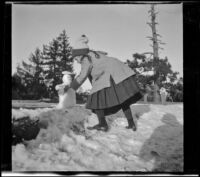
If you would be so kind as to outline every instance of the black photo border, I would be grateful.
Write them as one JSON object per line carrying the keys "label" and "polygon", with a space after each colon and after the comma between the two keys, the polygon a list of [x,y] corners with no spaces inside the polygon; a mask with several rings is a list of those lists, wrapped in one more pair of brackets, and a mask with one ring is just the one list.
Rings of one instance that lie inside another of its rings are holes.
{"label": "black photo border", "polygon": [[[200,3],[197,1],[168,1],[167,3],[183,3],[183,60],[184,98],[184,169],[184,173],[171,173],[174,174],[199,174],[199,142],[198,144],[199,136],[200,103],[200,29]],[[11,79],[12,47],[12,35],[11,37],[12,27],[12,2],[4,2],[2,14],[2,19],[3,39],[1,41],[3,58],[1,66],[2,81],[3,81],[2,85],[1,114],[1,171],[7,172],[11,172],[12,168],[11,157],[11,152],[12,148],[11,141],[12,138],[11,133],[11,114],[12,104],[11,106],[12,96],[11,90],[12,86],[11,84],[12,78]],[[134,1],[83,1],[38,1],[33,1],[29,2],[25,1],[14,1],[13,3],[24,4],[135,4]],[[99,174],[103,175],[116,174],[158,174],[153,172],[144,173],[134,172],[69,172],[55,172],[58,174],[63,174],[72,175],[85,173],[88,174]],[[166,3],[164,1],[137,1],[137,3],[146,4],[152,2],[157,3]]]}

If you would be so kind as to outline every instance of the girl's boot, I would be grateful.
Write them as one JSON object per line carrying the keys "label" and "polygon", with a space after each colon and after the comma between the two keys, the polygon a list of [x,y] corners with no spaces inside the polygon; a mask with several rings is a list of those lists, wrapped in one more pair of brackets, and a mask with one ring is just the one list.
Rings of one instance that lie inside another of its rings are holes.
{"label": "girl's boot", "polygon": [[96,112],[98,119],[99,123],[96,125],[91,127],[87,127],[87,129],[92,130],[96,129],[97,130],[107,132],[108,131],[108,127],[104,114],[103,110],[97,110]]}
{"label": "girl's boot", "polygon": [[129,125],[125,127],[128,129],[133,129],[133,131],[136,131],[137,129],[137,120],[134,121],[134,119],[127,119],[128,124]]}

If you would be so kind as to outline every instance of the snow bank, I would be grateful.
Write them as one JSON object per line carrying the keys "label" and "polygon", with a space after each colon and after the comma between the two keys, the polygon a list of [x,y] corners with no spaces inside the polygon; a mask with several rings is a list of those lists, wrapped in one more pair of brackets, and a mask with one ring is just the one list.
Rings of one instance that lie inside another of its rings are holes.
{"label": "snow bank", "polygon": [[[36,139],[30,141],[25,144],[18,144],[12,147],[12,165],[13,171],[169,171],[183,171],[183,107],[180,105],[132,105],[132,112],[137,113],[139,117],[138,124],[138,131],[134,132],[131,130],[124,129],[127,123],[122,112],[118,112],[117,114],[107,117],[110,129],[107,133],[96,131],[88,131],[85,127],[93,125],[97,123],[97,119],[95,115],[88,112],[82,107],[73,108],[67,112],[51,110],[40,112],[39,116],[48,120],[49,125],[47,129],[42,129]],[[82,132],[77,133],[68,128],[71,119],[83,122]],[[12,116],[16,116],[20,113],[14,111]],[[36,113],[30,112],[33,116],[38,115],[35,109]]]}
{"label": "snow bank", "polygon": [[12,119],[19,119],[23,117],[27,117],[27,116],[34,120],[35,119],[37,119],[39,114],[52,110],[52,108],[45,108],[31,109],[27,109],[22,108],[18,109],[12,109]]}

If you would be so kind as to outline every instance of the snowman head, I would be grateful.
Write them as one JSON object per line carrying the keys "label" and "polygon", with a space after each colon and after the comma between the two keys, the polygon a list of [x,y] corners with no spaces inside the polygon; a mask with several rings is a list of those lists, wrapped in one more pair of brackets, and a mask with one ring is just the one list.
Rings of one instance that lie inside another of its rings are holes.
{"label": "snowman head", "polygon": [[67,71],[63,71],[65,72],[62,72],[63,76],[62,80],[65,85],[69,85],[72,81],[72,73]]}

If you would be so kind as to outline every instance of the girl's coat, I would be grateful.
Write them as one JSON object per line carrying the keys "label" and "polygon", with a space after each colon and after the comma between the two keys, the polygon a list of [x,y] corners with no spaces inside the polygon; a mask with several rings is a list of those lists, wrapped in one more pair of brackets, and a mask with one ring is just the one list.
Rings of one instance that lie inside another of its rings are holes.
{"label": "girl's coat", "polygon": [[92,94],[100,90],[111,86],[110,83],[110,77],[111,75],[113,79],[116,84],[117,84],[124,80],[133,75],[135,75],[135,72],[121,61],[115,58],[111,57],[109,57],[99,52],[98,53],[100,57],[96,58],[94,53],[90,51],[89,55],[91,56],[91,63],[86,57],[82,60],[81,65],[81,71],[80,73],[73,82],[72,81],[71,87],[76,90],[87,78],[87,76],[90,80],[92,85],[91,95]]}

